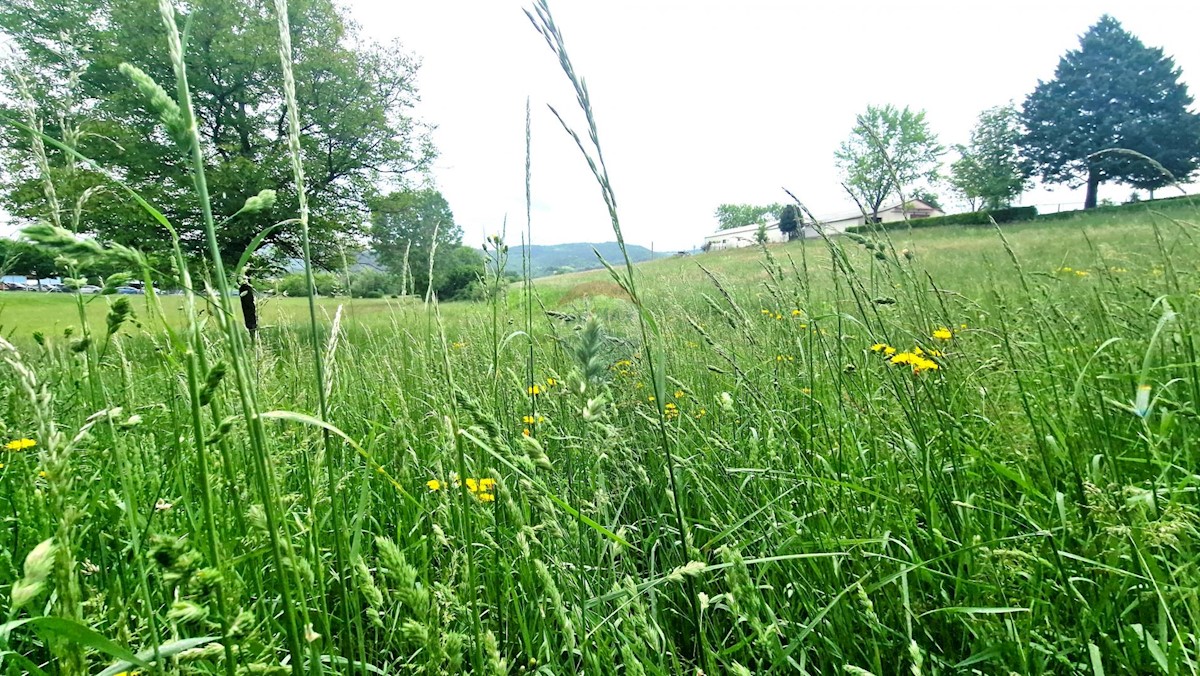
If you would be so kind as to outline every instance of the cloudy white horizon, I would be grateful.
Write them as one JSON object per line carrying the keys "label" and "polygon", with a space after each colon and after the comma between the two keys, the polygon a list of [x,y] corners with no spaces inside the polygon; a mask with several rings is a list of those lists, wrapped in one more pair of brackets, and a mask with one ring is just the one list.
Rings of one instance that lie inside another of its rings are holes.
{"label": "cloudy white horizon", "polygon": [[[929,124],[946,147],[965,142],[980,110],[1012,100],[1019,104],[1040,79],[1051,79],[1059,59],[1102,14],[1109,13],[1144,42],[1173,56],[1193,97],[1200,86],[1200,41],[1194,38],[1200,4],[1152,1],[824,3],[613,0],[587,3],[559,0],[550,4],[577,70],[587,81],[626,239],[659,250],[692,249],[717,226],[713,211],[720,204],[786,202],[783,186],[795,192],[818,216],[854,210],[840,185],[833,154],[867,104],[892,104],[926,110]],[[532,239],[536,244],[612,241],[612,232],[599,192],[576,148],[546,108],[550,103],[575,124],[582,124],[571,91],[552,54],[521,11],[530,4],[516,0],[448,0],[440,2],[349,0],[347,7],[369,37],[381,41],[396,39],[421,58],[419,117],[438,126],[433,137],[440,153],[432,174],[473,246],[507,222],[511,242],[524,232],[525,100],[532,105]],[[1047,210],[1081,207],[1084,189],[1037,186],[1020,200]],[[1125,202],[1132,189],[1106,183],[1099,196]],[[948,201],[951,192],[942,185],[937,194]]]}

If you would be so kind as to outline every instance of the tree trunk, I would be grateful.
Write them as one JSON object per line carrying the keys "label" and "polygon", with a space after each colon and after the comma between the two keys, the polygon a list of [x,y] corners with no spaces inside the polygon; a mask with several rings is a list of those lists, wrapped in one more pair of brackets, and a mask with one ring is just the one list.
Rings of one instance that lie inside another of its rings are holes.
{"label": "tree trunk", "polygon": [[239,287],[240,302],[243,313],[244,324],[250,335],[252,343],[255,340],[257,327],[257,313],[253,286],[252,288],[248,281],[242,283]]}
{"label": "tree trunk", "polygon": [[1101,182],[1101,178],[1099,172],[1093,167],[1089,169],[1086,197],[1085,198],[1084,209],[1091,209],[1097,207],[1097,198],[1098,188]]}

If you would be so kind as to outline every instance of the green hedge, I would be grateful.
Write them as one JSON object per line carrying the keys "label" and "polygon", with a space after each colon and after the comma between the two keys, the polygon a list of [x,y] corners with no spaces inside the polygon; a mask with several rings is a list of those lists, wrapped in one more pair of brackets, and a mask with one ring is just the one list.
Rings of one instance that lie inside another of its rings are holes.
{"label": "green hedge", "polygon": [[898,221],[882,224],[850,226],[846,232],[870,232],[880,230],[901,230],[910,228],[921,228],[952,225],[989,225],[992,219],[997,223],[1007,223],[1032,220],[1038,217],[1036,206],[1013,207],[991,210],[987,210],[943,216]]}
{"label": "green hedge", "polygon": [[1119,205],[1105,206],[1100,206],[1087,210],[1076,210],[1042,214],[1038,215],[1035,220],[1042,221],[1064,220],[1083,215],[1104,214],[1129,212],[1166,207],[1200,207],[1200,195],[1186,195],[1182,196],[1132,202]]}

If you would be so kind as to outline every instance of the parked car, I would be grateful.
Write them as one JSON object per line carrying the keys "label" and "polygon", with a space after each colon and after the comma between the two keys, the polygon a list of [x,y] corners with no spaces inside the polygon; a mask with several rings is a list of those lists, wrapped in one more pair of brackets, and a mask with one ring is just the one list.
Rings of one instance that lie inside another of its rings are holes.
{"label": "parked car", "polygon": [[129,286],[122,286],[116,288],[116,293],[123,295],[136,295],[145,293],[140,289]]}
{"label": "parked car", "polygon": [[78,292],[82,294],[94,294],[99,292],[102,290],[101,287],[94,285],[84,285],[78,289]]}

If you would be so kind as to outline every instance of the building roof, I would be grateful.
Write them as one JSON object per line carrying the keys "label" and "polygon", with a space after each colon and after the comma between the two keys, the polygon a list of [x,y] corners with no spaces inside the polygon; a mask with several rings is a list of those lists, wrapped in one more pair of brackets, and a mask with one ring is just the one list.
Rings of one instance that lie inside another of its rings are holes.
{"label": "building roof", "polygon": [[[743,235],[756,232],[759,227],[758,223],[716,231],[705,238],[714,238],[720,235],[733,236]],[[833,223],[863,217],[863,212],[859,210],[844,212],[834,215],[822,217],[818,219],[820,223]],[[938,211],[941,210],[922,200],[913,198],[907,201],[910,209],[926,209]],[[900,208],[904,203],[897,201],[889,204],[881,205],[879,212],[891,211]],[[779,219],[769,219],[764,224],[767,229],[778,227]]]}

